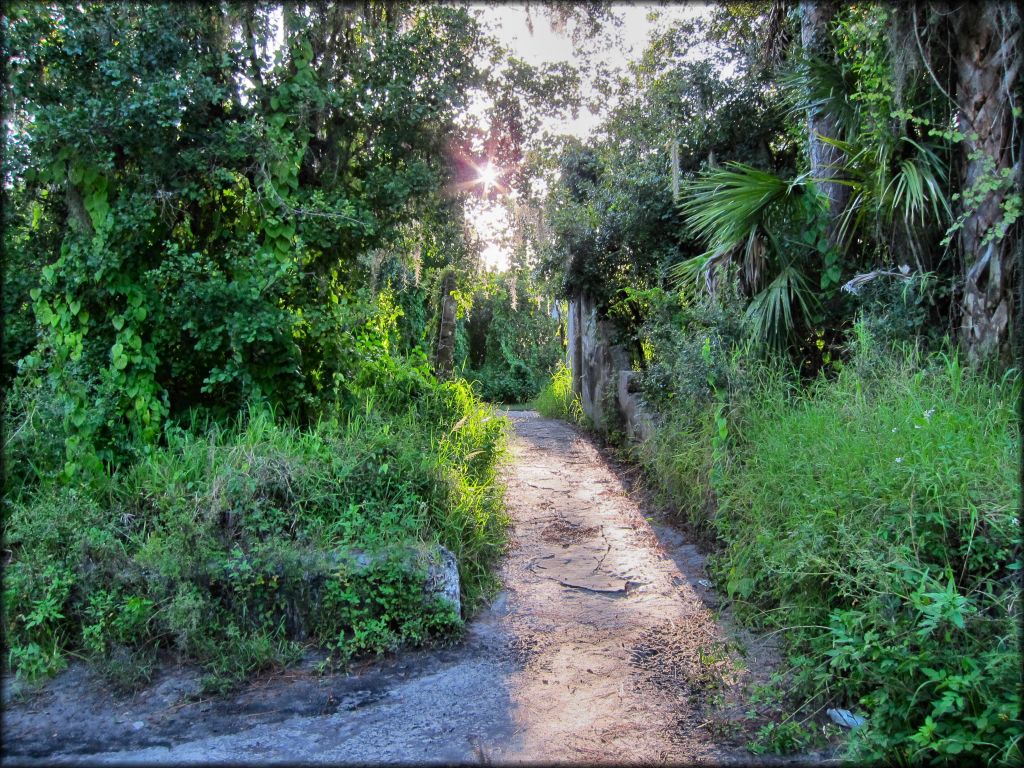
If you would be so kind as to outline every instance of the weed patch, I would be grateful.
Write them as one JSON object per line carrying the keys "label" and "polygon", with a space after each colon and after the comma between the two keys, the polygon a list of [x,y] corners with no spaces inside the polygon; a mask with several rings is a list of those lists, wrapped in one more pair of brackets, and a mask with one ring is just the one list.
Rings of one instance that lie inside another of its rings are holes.
{"label": "weed patch", "polygon": [[280,422],[266,407],[253,406],[233,424],[199,423],[167,427],[164,445],[114,475],[100,493],[51,483],[13,500],[3,524],[11,559],[5,570],[4,621],[8,644],[7,665],[22,677],[35,681],[61,669],[69,652],[95,660],[114,682],[129,689],[147,681],[157,650],[169,649],[207,665],[210,687],[220,690],[260,670],[294,661],[305,641],[328,647],[342,659],[432,641],[458,632],[462,622],[450,604],[425,593],[425,578],[441,545],[456,554],[465,606],[469,614],[493,586],[492,564],[504,546],[505,519],[495,466],[504,445],[504,421],[478,401],[467,383],[453,382],[429,386],[414,409],[383,414],[368,404],[361,412],[323,420],[306,430]]}
{"label": "weed patch", "polygon": [[745,621],[786,635],[792,669],[777,681],[796,709],[790,718],[765,728],[755,750],[803,749],[827,707],[842,707],[867,715],[867,724],[851,732],[849,755],[858,760],[924,762],[958,759],[1012,764],[1021,757],[1019,614],[1021,547],[1016,469],[1021,439],[1012,408],[1020,396],[1019,379],[1009,376],[1000,383],[962,369],[955,357],[884,354],[875,351],[869,364],[857,354],[838,376],[798,389],[776,373],[751,370],[744,389],[733,388],[728,407],[728,456],[714,458],[715,423],[710,409],[667,408],[659,434],[641,449],[644,464],[664,493],[719,540],[711,567]]}
{"label": "weed patch", "polygon": [[576,423],[582,423],[583,419],[582,407],[577,396],[572,392],[572,375],[570,369],[563,363],[559,363],[550,380],[543,388],[533,402],[533,408],[546,418],[556,418]]}

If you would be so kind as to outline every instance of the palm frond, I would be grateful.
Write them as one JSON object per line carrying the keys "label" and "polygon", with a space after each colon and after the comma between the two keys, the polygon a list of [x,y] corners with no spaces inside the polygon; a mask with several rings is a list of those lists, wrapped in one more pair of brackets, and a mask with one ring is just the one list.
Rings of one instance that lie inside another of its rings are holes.
{"label": "palm frond", "polygon": [[800,59],[780,77],[780,83],[790,95],[791,106],[788,115],[797,116],[812,112],[826,113],[832,117],[841,135],[852,138],[860,122],[860,110],[858,102],[850,97],[856,89],[856,82],[852,74],[840,65],[818,57],[805,57]]}
{"label": "palm frond", "polygon": [[797,328],[793,313],[794,306],[799,310],[801,322],[805,325],[810,325],[811,305],[817,302],[807,280],[801,272],[793,265],[784,266],[771,282],[753,298],[746,311],[746,317],[754,336],[772,348],[783,349]]}
{"label": "palm frond", "polygon": [[670,267],[667,273],[670,281],[681,287],[686,284],[698,284],[701,274],[705,271],[712,256],[712,252],[707,252],[685,260]]}
{"label": "palm frond", "polygon": [[856,182],[847,177],[852,174],[855,179],[869,173],[868,169],[877,167],[869,164],[865,164],[866,154],[870,151],[870,147],[862,148],[851,142],[827,136],[819,135],[819,139],[822,143],[840,149],[841,157],[848,158],[841,169],[843,175],[824,177],[812,177],[813,182],[819,182],[823,181],[853,186]]}
{"label": "palm frond", "polygon": [[883,192],[882,200],[887,201],[886,212],[890,220],[898,215],[909,229],[918,223],[923,223],[926,210],[930,209],[936,220],[951,220],[953,211],[942,187],[947,175],[945,165],[934,151],[906,137],[901,138],[917,150],[914,155],[901,161],[898,170]]}
{"label": "palm frond", "polygon": [[[707,250],[672,267],[668,275],[678,285],[698,285],[703,275],[708,292],[713,292],[717,272],[735,258],[742,258],[741,275],[754,295],[746,314],[753,336],[775,348],[785,347],[799,323],[810,324],[811,307],[817,300],[807,279],[799,269],[792,248],[787,248],[774,231],[776,227],[787,227],[803,213],[796,202],[805,191],[809,178],[806,173],[790,181],[738,162],[706,172],[688,184],[681,208],[690,232],[707,244]],[[767,285],[759,291],[759,286],[766,281]]]}
{"label": "palm frond", "polygon": [[709,252],[719,253],[736,249],[748,241],[753,230],[762,225],[770,208],[790,197],[794,191],[794,184],[775,175],[741,163],[730,163],[724,167],[705,172],[686,185],[683,203],[680,207],[689,229],[694,236],[707,242]]}
{"label": "palm frond", "polygon": [[[846,161],[836,176],[815,180],[842,184],[851,188],[851,195],[839,219],[838,240],[845,251],[857,235],[873,229],[872,235],[879,239],[883,230],[899,220],[905,229],[912,248],[919,246],[914,231],[925,223],[925,214],[930,211],[937,222],[948,221],[953,217],[950,202],[944,191],[947,174],[946,165],[932,148],[903,135],[895,142],[858,146],[852,142],[822,137],[822,141],[841,150]],[[901,141],[914,148],[911,155],[894,164],[893,157]]]}

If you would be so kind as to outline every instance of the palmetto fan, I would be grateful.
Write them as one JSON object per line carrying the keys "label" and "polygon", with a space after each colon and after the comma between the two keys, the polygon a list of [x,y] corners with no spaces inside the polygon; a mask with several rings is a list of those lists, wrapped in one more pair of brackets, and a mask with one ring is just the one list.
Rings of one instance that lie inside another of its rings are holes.
{"label": "palmetto fan", "polygon": [[800,248],[783,235],[792,223],[802,219],[809,179],[805,173],[791,181],[741,163],[731,163],[723,168],[709,170],[688,184],[680,208],[692,233],[708,244],[704,253],[680,263],[671,270],[670,277],[680,286],[698,283],[702,277],[709,292],[715,292],[718,272],[738,261],[743,286],[753,297],[747,311],[747,318],[756,337],[776,348],[784,346],[797,326],[797,316],[807,324],[816,299],[796,257]]}

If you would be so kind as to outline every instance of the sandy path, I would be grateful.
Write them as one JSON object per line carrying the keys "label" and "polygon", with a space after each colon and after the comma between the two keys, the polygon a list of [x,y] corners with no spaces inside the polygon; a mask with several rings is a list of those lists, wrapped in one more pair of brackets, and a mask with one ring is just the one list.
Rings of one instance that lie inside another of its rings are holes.
{"label": "sandy path", "polygon": [[176,698],[184,673],[169,672],[130,700],[115,696],[89,672],[77,666],[52,681],[37,697],[8,707],[4,720],[5,763],[98,762],[579,762],[749,762],[752,756],[740,747],[738,713],[743,710],[743,687],[768,651],[748,642],[744,664],[711,611],[717,600],[703,580],[703,558],[677,532],[651,522],[591,441],[569,425],[526,412],[513,412],[512,459],[505,468],[508,505],[514,524],[510,551],[501,569],[505,588],[489,610],[469,625],[466,639],[456,648],[402,653],[347,675],[318,676],[308,667],[256,682],[228,698],[197,702]]}
{"label": "sandy path", "polygon": [[708,728],[716,723],[706,710],[709,690],[733,689],[740,676],[724,647],[728,640],[699,593],[714,600],[698,580],[704,577],[700,554],[678,541],[662,543],[669,532],[654,528],[592,443],[566,424],[525,412],[511,414],[516,430],[514,461],[507,476],[509,509],[515,523],[512,549],[503,573],[509,594],[508,631],[519,646],[529,649],[523,668],[512,676],[509,687],[522,743],[511,757],[540,761],[683,762],[718,761],[738,756],[731,750],[725,750]]}

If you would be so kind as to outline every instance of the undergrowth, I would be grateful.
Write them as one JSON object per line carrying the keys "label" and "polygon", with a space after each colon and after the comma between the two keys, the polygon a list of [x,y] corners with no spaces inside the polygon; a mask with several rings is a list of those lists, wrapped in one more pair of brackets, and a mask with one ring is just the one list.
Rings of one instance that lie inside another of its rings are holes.
{"label": "undergrowth", "polygon": [[583,423],[583,411],[578,397],[572,391],[572,377],[570,369],[560,362],[549,380],[534,400],[532,406],[544,417],[561,419],[575,423]]}
{"label": "undergrowth", "polygon": [[267,406],[253,405],[233,423],[199,420],[166,427],[164,445],[114,474],[96,489],[48,481],[11,499],[4,516],[4,537],[9,553],[4,582],[4,624],[8,667],[25,679],[38,680],[62,668],[70,655],[81,655],[98,663],[114,681],[131,688],[146,681],[159,651],[175,652],[208,667],[211,687],[222,688],[265,668],[294,661],[304,642],[329,647],[342,661],[355,653],[378,652],[452,635],[462,624],[451,605],[424,593],[424,573],[437,558],[436,543],[450,549],[458,561],[464,606],[469,614],[495,585],[492,566],[504,543],[505,518],[495,467],[504,445],[504,420],[481,403],[466,382],[426,383],[403,412],[384,412],[368,398],[359,412],[327,414],[313,427],[300,428],[276,418]]}
{"label": "undergrowth", "polygon": [[960,761],[1014,764],[1021,759],[1020,555],[1018,465],[1021,438],[1013,410],[1021,395],[1020,377],[1011,372],[1000,381],[963,369],[954,354],[887,353],[877,349],[861,325],[858,348],[840,373],[803,386],[779,370],[733,360],[726,413],[727,450],[715,450],[715,406],[688,407],[678,401],[663,410],[659,434],[641,449],[640,457],[660,490],[719,539],[711,568],[745,621],[784,635],[791,668],[776,678],[775,688],[789,703],[789,715],[765,731],[761,749],[807,746],[828,707],[847,708],[868,718],[865,725],[852,731],[848,754],[854,760],[905,763]]}

